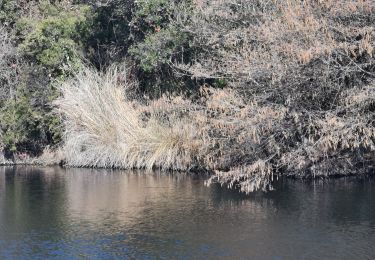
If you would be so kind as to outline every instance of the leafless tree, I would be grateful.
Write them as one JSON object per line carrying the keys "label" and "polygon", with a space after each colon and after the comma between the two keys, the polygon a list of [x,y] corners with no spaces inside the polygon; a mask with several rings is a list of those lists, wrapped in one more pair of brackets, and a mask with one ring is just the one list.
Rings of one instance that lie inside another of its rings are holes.
{"label": "leafless tree", "polygon": [[[192,35],[194,47],[198,50],[190,63],[173,64],[179,73],[200,79],[220,80],[240,94],[236,102],[229,102],[231,96],[223,97],[214,117],[210,119],[210,134],[214,133],[219,141],[220,152],[212,154],[217,162],[226,157],[224,166],[232,169],[213,176],[212,180],[231,185],[239,185],[245,191],[250,191],[266,183],[258,176],[272,176],[272,172],[285,172],[300,175],[315,175],[348,174],[371,170],[374,164],[375,152],[375,98],[375,2],[368,0],[361,1],[337,0],[280,1],[216,0],[196,0],[191,22],[184,24],[184,30]],[[238,157],[239,152],[245,155]]]}

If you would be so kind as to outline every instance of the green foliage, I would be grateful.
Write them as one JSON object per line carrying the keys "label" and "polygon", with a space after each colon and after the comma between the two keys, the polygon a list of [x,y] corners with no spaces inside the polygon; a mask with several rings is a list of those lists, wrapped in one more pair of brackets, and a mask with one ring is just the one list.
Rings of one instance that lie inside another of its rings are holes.
{"label": "green foliage", "polygon": [[184,47],[188,41],[188,36],[180,31],[174,27],[169,27],[169,28],[160,30],[159,32],[148,35],[143,42],[141,42],[133,47],[129,51],[135,58],[139,60],[140,66],[144,71],[149,72],[158,68],[162,64],[167,64],[184,51]]}
{"label": "green foliage", "polygon": [[132,17],[131,25],[132,29],[132,37],[135,41],[139,41],[143,39],[145,35],[152,33],[166,27],[169,23],[173,13],[173,1],[165,0],[159,0],[151,1],[143,0],[138,2],[137,0],[134,13]]}
{"label": "green foliage", "polygon": [[174,59],[182,58],[189,45],[189,35],[185,32],[181,30],[181,28],[175,20],[177,16],[183,16],[190,12],[189,1],[181,3],[168,0],[144,1],[138,1],[131,23],[132,28],[132,39],[134,39],[134,43],[129,52],[136,59],[140,62],[140,66],[145,72],[156,71],[163,65],[168,63]]}
{"label": "green foliage", "polygon": [[70,11],[66,11],[54,5],[43,2],[40,6],[40,12],[45,15],[43,18],[29,21],[24,20],[17,25],[22,34],[22,29],[30,28],[25,38],[21,44],[20,49],[29,59],[34,60],[40,65],[47,69],[57,77],[66,76],[80,68],[82,57],[81,53],[82,43],[86,36],[89,30],[90,20],[90,9],[83,5],[76,10]]}
{"label": "green foliage", "polygon": [[7,100],[4,105],[0,110],[0,125],[2,132],[3,142],[6,148],[11,152],[22,151],[26,150],[30,153],[39,154],[45,145],[49,144],[53,145],[59,142],[61,138],[60,125],[59,119],[53,113],[50,108],[48,109],[35,106],[32,94],[24,89],[18,91],[16,98]]}
{"label": "green foliage", "polygon": [[59,95],[53,86],[56,82],[64,80],[81,67],[83,56],[83,43],[86,41],[92,27],[93,13],[89,6],[79,4],[75,5],[65,1],[54,2],[46,1],[29,1],[22,4],[18,1],[6,0],[0,3],[0,22],[7,26],[7,31],[12,35],[18,51],[17,56],[22,61],[9,68],[17,71],[17,77],[18,81],[14,84],[5,88],[16,90],[16,92],[4,98],[0,104],[0,125],[1,141],[8,152],[17,152],[21,151],[33,154],[37,154],[42,151],[45,146],[58,144],[61,139],[61,125],[59,117],[54,114],[50,104]]}
{"label": "green foliage", "polygon": [[3,24],[8,26],[12,24],[17,20],[20,7],[19,6],[15,0],[4,0],[0,1],[0,24]]}
{"label": "green foliage", "polygon": [[186,77],[176,74],[173,68],[173,64],[178,63],[189,63],[195,51],[191,46],[192,39],[190,33],[187,32],[182,25],[189,23],[189,15],[191,14],[193,6],[192,1],[159,0],[155,1],[137,1],[130,26],[131,26],[131,37],[132,43],[128,52],[137,65],[136,69],[140,84],[140,91],[154,97],[159,97],[162,93],[169,92],[179,93],[183,92],[188,93],[195,90],[197,85],[190,77]]}
{"label": "green foliage", "polygon": [[222,88],[227,87],[228,83],[225,79],[215,79],[213,82],[213,86],[217,88]]}
{"label": "green foliage", "polygon": [[134,8],[133,0],[114,0],[109,2],[105,5],[94,5],[92,14],[90,15],[91,19],[90,31],[87,38],[84,42],[85,57],[98,68],[102,68],[109,65],[114,62],[120,62],[126,55],[128,48],[131,43],[130,36],[130,28],[129,24],[132,18],[132,11]]}
{"label": "green foliage", "polygon": [[160,0],[150,1],[143,0],[137,1],[114,0],[105,5],[93,5],[94,13],[91,32],[85,44],[85,56],[98,68],[103,69],[114,63],[120,63],[125,60],[131,59],[133,65],[134,73],[139,80],[139,91],[154,96],[166,91],[176,92],[184,88],[189,88],[193,85],[189,78],[177,78],[171,67],[171,62],[188,62],[194,49],[189,48],[191,40],[189,34],[181,30],[181,23],[185,23],[192,8],[191,1]]}
{"label": "green foliage", "polygon": [[17,93],[0,104],[0,114],[2,138],[9,151],[38,151],[48,144],[56,144],[60,139],[60,120],[52,113],[49,105],[57,95],[52,86],[57,82],[65,81],[82,67],[82,60],[90,60],[100,69],[114,62],[120,62],[130,58],[134,67],[134,73],[139,80],[139,91],[152,96],[159,96],[166,91],[179,91],[184,88],[193,88],[195,84],[189,79],[176,77],[171,68],[171,62],[179,61],[188,61],[191,53],[189,36],[176,21],[176,17],[187,19],[191,6],[190,1],[165,0],[145,1],[114,0],[105,5],[97,4],[88,5],[63,1],[54,2],[46,0],[32,1],[22,4],[14,0],[4,0],[0,5],[0,21],[11,25],[18,52],[25,64],[17,66],[21,80],[13,89],[17,89]]}

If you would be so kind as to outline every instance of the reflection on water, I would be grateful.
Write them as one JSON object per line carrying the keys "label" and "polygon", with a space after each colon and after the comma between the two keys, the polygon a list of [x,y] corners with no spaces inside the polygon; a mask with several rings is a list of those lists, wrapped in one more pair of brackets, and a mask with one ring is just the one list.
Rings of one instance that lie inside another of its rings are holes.
{"label": "reflection on water", "polygon": [[103,170],[18,167],[0,169],[0,259],[31,257],[41,258],[52,257],[68,259],[85,258],[111,259],[116,258],[232,258],[257,259],[375,259],[372,248],[375,243],[375,185],[371,180],[345,179],[304,183],[296,181],[282,180],[277,184],[277,191],[266,194],[259,193],[246,196],[214,186],[206,188],[201,179],[182,175],[154,174]]}

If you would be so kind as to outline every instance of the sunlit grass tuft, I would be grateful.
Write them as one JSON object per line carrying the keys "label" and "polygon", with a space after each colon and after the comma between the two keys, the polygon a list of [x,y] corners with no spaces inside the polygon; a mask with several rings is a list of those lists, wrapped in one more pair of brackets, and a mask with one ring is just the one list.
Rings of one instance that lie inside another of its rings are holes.
{"label": "sunlit grass tuft", "polygon": [[61,88],[62,96],[56,103],[60,112],[64,118],[65,126],[65,143],[64,148],[67,166],[90,167],[142,168],[150,169],[155,167],[164,169],[185,170],[191,165],[195,132],[194,128],[181,121],[168,125],[160,123],[153,115],[146,119],[140,119],[142,109],[126,100],[124,91],[128,86],[129,82],[124,79],[122,74],[117,69],[113,68],[106,73],[99,73],[91,69],[86,69],[82,71],[72,80],[64,84]]}

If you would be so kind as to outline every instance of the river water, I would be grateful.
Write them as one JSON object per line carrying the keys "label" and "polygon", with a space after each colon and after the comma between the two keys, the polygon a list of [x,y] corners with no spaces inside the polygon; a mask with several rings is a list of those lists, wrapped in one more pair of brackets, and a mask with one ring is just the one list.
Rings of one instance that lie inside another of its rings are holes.
{"label": "river water", "polygon": [[215,186],[205,187],[202,179],[181,174],[173,175],[169,174],[102,170],[22,167],[2,167],[0,171],[0,259],[44,259],[48,258],[67,259],[293,259],[375,259],[375,179],[346,179],[305,182],[281,179],[276,185],[277,190],[266,194],[260,192],[247,196]]}

